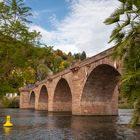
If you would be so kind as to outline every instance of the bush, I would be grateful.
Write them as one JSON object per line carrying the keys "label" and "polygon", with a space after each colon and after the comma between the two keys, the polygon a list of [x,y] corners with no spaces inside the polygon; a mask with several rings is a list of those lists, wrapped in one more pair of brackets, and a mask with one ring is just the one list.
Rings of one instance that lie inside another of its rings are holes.
{"label": "bush", "polygon": [[19,99],[17,97],[13,98],[2,97],[4,98],[1,99],[1,103],[2,107],[7,108],[18,108],[19,106]]}
{"label": "bush", "polygon": [[133,109],[133,105],[130,103],[126,103],[128,102],[124,103],[126,102],[122,103],[120,103],[119,106],[120,109]]}

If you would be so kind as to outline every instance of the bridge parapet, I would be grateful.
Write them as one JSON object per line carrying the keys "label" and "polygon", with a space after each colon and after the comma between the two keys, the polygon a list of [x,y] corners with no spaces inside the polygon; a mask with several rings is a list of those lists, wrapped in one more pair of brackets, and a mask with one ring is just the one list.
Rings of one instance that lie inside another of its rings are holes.
{"label": "bridge parapet", "polygon": [[113,53],[113,51],[114,47],[110,48],[99,53],[93,56],[82,61],[81,62],[79,65],[79,67],[83,67],[85,65],[89,65],[87,64],[93,63],[107,57],[111,56]]}

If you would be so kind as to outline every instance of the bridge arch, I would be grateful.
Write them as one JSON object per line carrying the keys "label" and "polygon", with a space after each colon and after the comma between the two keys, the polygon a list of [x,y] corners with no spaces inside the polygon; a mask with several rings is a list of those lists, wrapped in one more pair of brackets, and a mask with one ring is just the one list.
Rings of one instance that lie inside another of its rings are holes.
{"label": "bridge arch", "polygon": [[[112,111],[112,109],[116,110],[116,115],[117,114],[118,108],[118,91],[117,86],[119,78],[119,73],[113,66],[106,64],[101,64],[93,69],[88,77],[84,86],[83,91],[81,97],[81,107],[83,114],[90,114],[88,113],[100,115],[103,114],[103,115],[108,114],[115,111]],[[113,113],[112,115],[114,115]]]}
{"label": "bridge arch", "polygon": [[48,110],[48,91],[46,86],[44,85],[43,85],[40,90],[39,96],[38,99],[38,110]]}
{"label": "bridge arch", "polygon": [[58,81],[58,82],[55,89],[54,93],[53,102],[53,111],[72,111],[72,95],[70,87],[66,79],[62,78]]}
{"label": "bridge arch", "polygon": [[29,96],[29,104],[31,109],[35,109],[35,93],[36,92],[32,91]]}

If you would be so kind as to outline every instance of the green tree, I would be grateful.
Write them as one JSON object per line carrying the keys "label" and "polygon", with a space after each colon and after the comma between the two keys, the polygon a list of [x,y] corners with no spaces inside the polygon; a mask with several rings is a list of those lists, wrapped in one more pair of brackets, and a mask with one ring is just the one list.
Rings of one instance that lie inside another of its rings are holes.
{"label": "green tree", "polygon": [[121,93],[127,97],[129,101],[134,102],[134,106],[135,110],[134,116],[131,122],[131,125],[134,126],[139,121],[140,115],[140,93],[139,95],[140,89],[140,54],[140,5],[140,1],[138,0],[119,0],[120,4],[120,7],[119,7],[112,13],[110,17],[105,20],[105,24],[109,25],[111,24],[115,24],[116,26],[114,30],[112,31],[109,42],[115,41],[115,45],[114,56],[115,59],[119,59],[124,62],[123,63],[124,69],[123,73],[121,77]]}
{"label": "green tree", "polygon": [[0,28],[0,33],[10,36],[15,39],[24,41],[26,43],[32,43],[37,44],[38,42],[38,38],[40,38],[40,33],[35,31],[30,32],[29,29],[26,24],[31,22],[27,19],[29,18],[27,17],[33,15],[30,12],[31,8],[27,7],[24,2],[23,0],[5,0],[2,2],[0,2],[0,23],[1,21]]}
{"label": "green tree", "polygon": [[[30,8],[25,5],[23,1],[24,0],[5,0],[2,2],[0,2],[0,59],[0,84],[1,82],[0,90],[0,94],[2,94],[8,92],[13,92],[17,91],[17,89],[25,83],[24,81],[26,81],[26,83],[31,82],[32,82],[31,78],[34,79],[31,75],[32,75],[28,69],[29,65],[28,59],[32,58],[31,57],[31,53],[34,45],[36,46],[38,45],[39,33],[35,31],[31,32],[30,33],[29,29],[26,24],[30,22],[26,19],[31,15],[30,10]],[[24,79],[21,75],[20,77],[17,72],[13,74],[12,74],[14,70],[18,71],[20,68],[22,72],[22,76],[24,73]],[[27,68],[26,72],[24,69],[26,69]],[[26,74],[29,73],[31,74]]]}
{"label": "green tree", "polygon": [[81,54],[80,60],[81,59],[82,60],[86,59],[86,52],[84,50]]}
{"label": "green tree", "polygon": [[0,2],[0,95],[4,95],[5,93],[18,92],[18,88],[27,84],[27,85],[31,85],[37,80],[42,80],[46,78],[50,73],[56,73],[61,71],[69,67],[70,63],[72,63],[75,57],[66,55],[65,53],[60,50],[55,50],[54,51],[52,46],[48,46],[40,43],[40,33],[39,33],[35,31],[29,31],[29,27],[27,26],[30,21],[29,22],[27,17],[31,15],[30,10],[30,8],[25,5],[23,0],[4,0],[4,2]]}
{"label": "green tree", "polygon": [[39,64],[37,68],[37,80],[41,81],[42,80],[43,80],[49,75],[51,71],[47,66],[47,64],[46,66],[43,62],[43,64]]}
{"label": "green tree", "polygon": [[138,0],[118,0],[121,2],[120,7],[115,10],[111,15],[110,17],[105,20],[105,23],[106,25],[115,24],[116,27],[114,29],[111,34],[109,43],[113,41],[115,41],[115,55],[116,57],[121,59],[125,54],[130,46],[132,41],[135,41],[134,38],[138,29],[139,27],[140,29],[140,1]]}
{"label": "green tree", "polygon": [[62,70],[60,66],[62,61],[63,61],[62,57],[58,56],[54,56],[54,58],[52,60],[51,67],[51,71],[52,69],[53,73],[57,73]]}
{"label": "green tree", "polygon": [[75,52],[74,57],[76,60],[80,60],[81,54],[82,53],[76,53]]}

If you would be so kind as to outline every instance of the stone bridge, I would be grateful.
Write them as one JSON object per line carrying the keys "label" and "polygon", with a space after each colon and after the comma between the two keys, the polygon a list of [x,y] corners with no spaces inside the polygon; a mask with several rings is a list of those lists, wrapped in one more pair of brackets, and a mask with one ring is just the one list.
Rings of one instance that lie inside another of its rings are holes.
{"label": "stone bridge", "polygon": [[73,115],[118,115],[118,92],[119,94],[118,85],[119,76],[122,71],[122,66],[120,62],[117,62],[112,59],[113,48],[109,49],[104,51],[96,55],[78,63],[70,67],[70,68],[55,75],[53,75],[44,80],[40,82],[35,83],[34,87],[29,89],[23,88],[20,89],[20,108],[24,108],[28,109],[30,108],[38,110],[59,111],[71,111]]}

